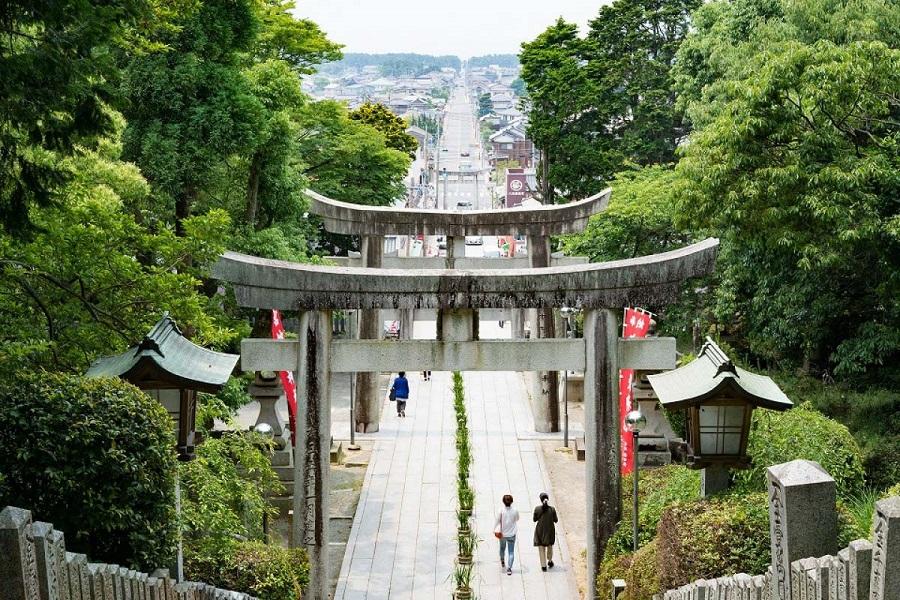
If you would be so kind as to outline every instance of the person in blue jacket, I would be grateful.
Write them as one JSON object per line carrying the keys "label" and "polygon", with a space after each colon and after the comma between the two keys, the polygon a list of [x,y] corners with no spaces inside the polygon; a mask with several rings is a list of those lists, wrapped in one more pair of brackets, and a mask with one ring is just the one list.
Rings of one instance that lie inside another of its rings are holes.
{"label": "person in blue jacket", "polygon": [[397,413],[399,417],[405,417],[405,410],[409,394],[409,385],[404,372],[400,371],[392,384],[391,391],[395,397],[396,403]]}

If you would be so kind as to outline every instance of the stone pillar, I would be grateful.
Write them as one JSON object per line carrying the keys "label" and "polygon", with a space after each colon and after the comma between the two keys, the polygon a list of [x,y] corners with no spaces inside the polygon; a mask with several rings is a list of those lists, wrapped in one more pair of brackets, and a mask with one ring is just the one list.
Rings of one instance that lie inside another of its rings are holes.
{"label": "stone pillar", "polygon": [[[544,433],[560,431],[559,415],[558,380],[558,374],[555,370],[550,372],[539,372],[537,378],[539,389],[535,390],[534,417],[536,431]],[[545,236],[529,236],[528,243],[528,252],[530,268],[540,268],[550,266],[550,238]],[[533,312],[534,316],[531,335],[536,338],[554,338],[556,330],[552,308],[541,308]]]}
{"label": "stone pillar", "polygon": [[900,598],[900,495],[876,502],[876,512],[874,522],[874,539],[871,568],[870,591],[870,600],[892,600]]}
{"label": "stone pillar", "polygon": [[772,466],[767,469],[772,563],[774,574],[772,582],[772,600],[790,600],[792,585],[791,563],[804,558],[837,554],[837,522],[835,481],[821,466],[814,462],[805,460],[795,460],[790,462]]}
{"label": "stone pillar", "polygon": [[524,333],[525,317],[523,309],[514,308],[510,310],[511,319],[510,319],[512,331],[511,333],[512,339],[524,339]]}
{"label": "stone pillar", "polygon": [[[856,540],[851,542],[846,550],[847,590],[847,600],[868,600],[873,546],[868,540]],[[843,550],[839,554],[843,561],[845,551]]]}
{"label": "stone pillar", "polygon": [[65,554],[63,533],[54,530],[52,524],[38,521],[33,523],[32,527],[37,565],[39,586],[43,600],[69,600],[68,572],[65,566]]}
{"label": "stone pillar", "polygon": [[[357,372],[356,377],[356,404],[354,413],[356,432],[377,432],[379,428],[380,414],[383,399],[378,392],[379,372]],[[358,335],[360,339],[381,339],[383,326],[379,309],[362,309],[360,314]],[[362,263],[365,267],[378,268],[382,266],[384,239],[379,236],[363,236],[362,241]]]}
{"label": "stone pillar", "polygon": [[619,417],[617,392],[618,388],[617,342],[618,326],[615,314],[611,309],[585,311],[584,337],[586,348],[586,362],[584,391],[587,518],[587,600],[594,600],[596,596],[595,584],[605,545],[614,532],[620,519],[621,505],[620,453],[618,427]]}
{"label": "stone pillar", "polygon": [[[73,600],[91,600],[87,569],[87,559],[85,555],[81,554],[66,552],[65,557],[68,572],[68,576],[70,597]],[[150,599],[155,600],[155,598]]]}
{"label": "stone pillar", "polygon": [[399,309],[400,317],[400,338],[403,340],[409,340],[413,339],[413,332],[415,317],[415,309]]}
{"label": "stone pillar", "polygon": [[310,584],[304,596],[312,600],[328,600],[330,587],[328,558],[329,536],[329,468],[331,420],[329,358],[331,335],[331,311],[306,311],[300,314],[298,365],[298,392],[303,401],[298,403],[297,428],[294,465],[295,470],[294,511],[292,530],[293,547],[304,547],[308,553],[310,565]]}
{"label": "stone pillar", "polygon": [[41,600],[38,582],[37,565],[33,537],[31,515],[30,511],[13,507],[6,507],[0,513],[0,580],[2,587],[4,600]]}

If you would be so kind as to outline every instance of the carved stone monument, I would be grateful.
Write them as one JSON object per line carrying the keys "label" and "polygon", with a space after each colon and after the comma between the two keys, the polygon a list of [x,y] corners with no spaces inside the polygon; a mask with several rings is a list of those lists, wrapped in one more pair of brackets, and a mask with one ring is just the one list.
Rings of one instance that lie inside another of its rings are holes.
{"label": "carved stone monument", "polygon": [[797,460],[767,468],[772,564],[774,572],[772,595],[773,600],[790,600],[790,593],[795,587],[792,577],[791,563],[802,558],[822,556],[837,553],[837,522],[835,481],[821,466],[814,462],[805,460]]}

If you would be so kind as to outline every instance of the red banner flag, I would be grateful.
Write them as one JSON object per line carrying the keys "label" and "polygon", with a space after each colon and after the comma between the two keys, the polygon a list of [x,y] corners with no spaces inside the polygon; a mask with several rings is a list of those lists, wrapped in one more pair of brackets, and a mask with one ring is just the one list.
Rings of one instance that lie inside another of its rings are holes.
{"label": "red banner flag", "polygon": [[[635,406],[633,394],[634,369],[622,369],[619,373],[620,446],[621,450],[621,474],[631,473],[633,466],[633,453],[635,452],[632,433],[625,430],[625,417]],[[635,308],[626,308],[624,317],[623,338],[644,338],[649,330],[651,319],[651,315],[641,309]]]}
{"label": "red banner flag", "polygon": [[[296,444],[296,426],[295,428],[297,410],[296,387],[294,376],[292,371],[281,371],[280,375],[286,398],[289,411],[289,426],[291,433],[292,444]],[[284,339],[285,331],[279,310],[272,310],[272,317],[271,334],[273,339]]]}

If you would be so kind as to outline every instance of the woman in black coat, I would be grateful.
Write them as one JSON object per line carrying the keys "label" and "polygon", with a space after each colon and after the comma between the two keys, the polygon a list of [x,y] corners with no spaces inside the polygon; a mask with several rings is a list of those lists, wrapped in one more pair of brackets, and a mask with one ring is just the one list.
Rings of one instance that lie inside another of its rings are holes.
{"label": "woman in black coat", "polygon": [[541,504],[534,509],[533,520],[536,524],[535,527],[533,543],[538,548],[542,572],[554,566],[553,557],[553,547],[555,543],[555,525],[558,521],[557,514],[555,508],[549,505],[549,496],[545,493],[540,493]]}

